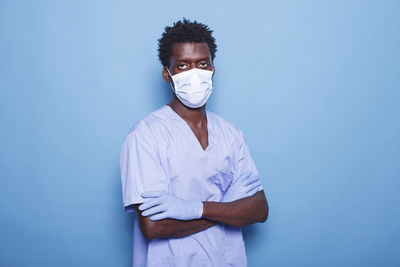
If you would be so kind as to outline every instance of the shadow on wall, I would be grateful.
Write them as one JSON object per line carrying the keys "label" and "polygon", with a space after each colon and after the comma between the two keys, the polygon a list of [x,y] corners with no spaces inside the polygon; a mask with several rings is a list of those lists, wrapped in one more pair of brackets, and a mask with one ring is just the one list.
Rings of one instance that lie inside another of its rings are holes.
{"label": "shadow on wall", "polygon": [[243,238],[245,243],[246,249],[246,251],[251,251],[253,248],[253,244],[254,246],[259,246],[260,240],[260,233],[267,233],[267,238],[261,242],[266,243],[267,243],[269,238],[269,227],[267,227],[267,222],[265,223],[258,223],[242,228]]}

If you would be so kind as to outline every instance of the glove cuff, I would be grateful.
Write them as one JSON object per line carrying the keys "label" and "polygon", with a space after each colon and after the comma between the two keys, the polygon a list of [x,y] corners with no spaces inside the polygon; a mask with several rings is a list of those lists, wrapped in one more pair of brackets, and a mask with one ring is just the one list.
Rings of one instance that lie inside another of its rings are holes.
{"label": "glove cuff", "polygon": [[196,212],[197,210],[196,217],[193,219],[198,219],[202,218],[203,214],[203,205],[202,201],[196,201]]}

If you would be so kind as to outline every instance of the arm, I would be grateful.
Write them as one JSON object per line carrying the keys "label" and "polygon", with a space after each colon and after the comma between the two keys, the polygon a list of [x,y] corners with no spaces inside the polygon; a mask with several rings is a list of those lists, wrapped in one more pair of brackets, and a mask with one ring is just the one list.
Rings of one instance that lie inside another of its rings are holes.
{"label": "arm", "polygon": [[143,234],[147,239],[160,238],[178,238],[193,234],[204,230],[216,224],[215,222],[210,221],[206,219],[199,219],[186,221],[171,219],[165,219],[156,221],[152,221],[149,216],[142,216],[142,212],[138,208],[139,204],[135,205],[135,207],[139,222],[140,228]]}
{"label": "arm", "polygon": [[202,231],[214,225],[218,222],[234,226],[241,227],[257,222],[265,222],[268,216],[269,208],[263,189],[252,196],[225,203],[221,202],[203,202],[203,218],[201,219],[183,221],[185,220],[165,219],[154,221],[150,219],[150,216],[142,216],[142,211],[138,210],[138,205],[135,205],[141,230],[144,236],[149,239],[156,238],[177,238],[182,237]]}
{"label": "arm", "polygon": [[257,222],[265,222],[268,216],[269,209],[267,201],[263,189],[252,196],[240,199],[230,202],[222,203],[224,202],[203,202],[204,207],[203,212],[203,218],[214,221],[234,226],[241,227]]}
{"label": "arm", "polygon": [[[180,199],[163,192],[147,192],[142,194],[143,198],[150,198],[139,206],[136,206],[138,216],[142,232],[147,238],[164,238],[180,237],[192,234],[203,230],[213,225],[218,222],[240,227],[257,222],[263,222],[267,219],[268,213],[268,205],[263,191],[256,192],[261,182],[257,176],[252,176],[249,172],[244,174],[231,186],[222,199],[222,203],[218,202],[211,202],[191,201]],[[155,216],[147,217],[151,215]]]}

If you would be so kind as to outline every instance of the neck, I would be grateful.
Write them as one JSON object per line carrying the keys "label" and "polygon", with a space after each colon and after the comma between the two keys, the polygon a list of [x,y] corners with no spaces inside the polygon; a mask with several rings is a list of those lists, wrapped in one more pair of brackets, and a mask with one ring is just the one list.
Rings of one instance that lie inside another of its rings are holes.
{"label": "neck", "polygon": [[171,101],[168,105],[183,119],[187,122],[200,128],[204,128],[206,118],[206,114],[205,105],[199,108],[190,108],[181,103],[175,95],[174,95],[172,100]]}

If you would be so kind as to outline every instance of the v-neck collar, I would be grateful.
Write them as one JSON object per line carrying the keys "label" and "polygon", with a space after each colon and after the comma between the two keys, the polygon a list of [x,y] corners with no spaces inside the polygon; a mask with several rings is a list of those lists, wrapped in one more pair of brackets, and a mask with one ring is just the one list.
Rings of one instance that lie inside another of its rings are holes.
{"label": "v-neck collar", "polygon": [[209,113],[206,109],[207,126],[208,144],[206,148],[204,150],[200,143],[193,131],[185,120],[176,113],[170,106],[166,104],[165,107],[170,110],[174,117],[183,124],[186,129],[186,131],[190,132],[191,138],[197,145],[195,146],[198,148],[203,152],[207,152],[211,149],[213,137],[212,139],[212,131],[210,131],[212,122],[211,123],[212,119],[210,119]]}

